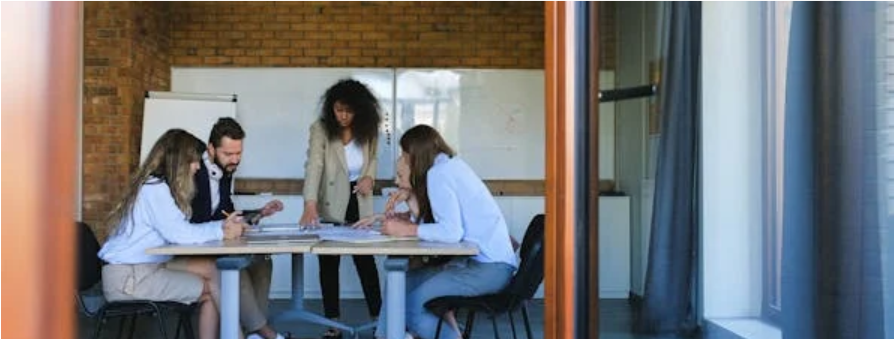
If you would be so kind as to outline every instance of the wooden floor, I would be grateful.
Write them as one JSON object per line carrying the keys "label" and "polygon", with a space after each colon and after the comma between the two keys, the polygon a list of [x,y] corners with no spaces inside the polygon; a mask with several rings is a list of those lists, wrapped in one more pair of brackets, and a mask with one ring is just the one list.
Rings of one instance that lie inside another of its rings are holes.
{"label": "wooden floor", "polygon": [[[601,339],[676,339],[680,337],[668,336],[659,337],[649,336],[638,336],[630,333],[630,327],[632,316],[630,307],[626,300],[601,300],[600,305]],[[276,324],[275,328],[280,332],[289,331],[297,338],[319,338],[325,329],[321,326],[302,323],[289,323],[287,324]],[[368,320],[365,304],[362,300],[343,300],[342,305],[342,317],[349,323],[362,323]],[[543,300],[534,300],[529,308],[532,332],[535,338],[543,338]],[[154,320],[147,316],[137,321],[137,327],[134,338],[145,339],[160,339],[161,335],[157,331]],[[486,317],[482,316],[476,320],[472,338],[494,338],[492,323]],[[90,339],[96,322],[79,313],[79,339]],[[501,338],[512,338],[512,331],[508,317],[502,316],[498,322],[498,332]],[[104,326],[102,339],[117,338],[119,325],[116,320]],[[275,300],[271,306],[273,313],[284,309],[289,306],[287,300]],[[307,308],[317,312],[321,312],[321,304],[319,300],[309,300],[305,302]],[[515,319],[519,338],[525,338],[521,316],[517,315]],[[361,333],[360,338],[373,338],[372,332]],[[168,325],[170,334],[174,331],[173,316]],[[128,338],[125,332],[122,338]]]}

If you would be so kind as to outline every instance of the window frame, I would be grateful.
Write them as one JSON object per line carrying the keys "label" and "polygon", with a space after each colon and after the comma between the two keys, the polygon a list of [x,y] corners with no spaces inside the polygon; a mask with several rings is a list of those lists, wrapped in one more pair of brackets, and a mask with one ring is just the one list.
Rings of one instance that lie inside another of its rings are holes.
{"label": "window frame", "polygon": [[762,272],[761,318],[773,324],[779,324],[782,312],[781,270],[782,254],[781,244],[783,231],[782,216],[783,179],[784,117],[785,79],[788,39],[793,1],[767,3],[763,4],[763,19],[764,57],[762,62],[764,89],[763,101],[762,174]]}

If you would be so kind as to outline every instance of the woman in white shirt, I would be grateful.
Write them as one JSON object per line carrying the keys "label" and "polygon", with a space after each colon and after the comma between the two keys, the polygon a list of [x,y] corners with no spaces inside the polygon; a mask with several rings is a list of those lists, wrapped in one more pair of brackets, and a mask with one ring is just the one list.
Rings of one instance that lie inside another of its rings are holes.
{"label": "woman in white shirt", "polygon": [[213,258],[191,257],[174,257],[166,255],[150,255],[145,253],[147,249],[170,244],[199,243],[215,240],[239,238],[246,225],[236,212],[225,220],[196,224],[189,224],[190,203],[195,191],[193,176],[199,168],[200,155],[196,147],[196,138],[184,130],[171,128],[157,141],[127,189],[124,199],[115,207],[108,219],[110,235],[98,255],[109,264],[103,267],[102,275],[104,296],[110,301],[133,300],[173,301],[184,303],[202,302],[199,317],[199,337],[203,339],[217,338],[218,334],[219,310],[219,275]]}
{"label": "woman in white shirt", "polygon": [[[505,287],[517,267],[517,261],[511,243],[507,225],[501,211],[484,183],[465,162],[459,159],[434,128],[424,125],[418,125],[405,132],[400,141],[401,148],[411,168],[409,178],[412,194],[406,197],[415,197],[418,208],[418,216],[415,221],[399,217],[384,219],[381,233],[398,236],[416,236],[422,240],[442,242],[469,242],[478,245],[479,254],[473,257],[458,257],[440,267],[428,266],[411,270],[407,273],[406,322],[410,334],[424,338],[435,338],[438,316],[427,311],[424,306],[425,302],[438,297],[450,295],[474,296],[498,292]],[[441,329],[441,338],[460,338],[460,333],[450,325]],[[379,320],[376,336],[383,337],[386,322],[384,312]]]}

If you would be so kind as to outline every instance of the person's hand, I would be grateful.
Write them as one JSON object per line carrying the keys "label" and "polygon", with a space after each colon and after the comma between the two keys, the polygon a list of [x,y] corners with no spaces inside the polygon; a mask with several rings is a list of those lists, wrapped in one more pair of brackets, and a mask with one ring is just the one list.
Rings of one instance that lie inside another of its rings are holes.
{"label": "person's hand", "polygon": [[309,227],[314,228],[319,226],[319,218],[317,210],[317,206],[315,201],[307,201],[305,203],[304,210],[301,217],[299,221],[299,226],[305,227]]}
{"label": "person's hand", "polygon": [[241,215],[241,212],[237,211],[237,212],[230,213],[224,221],[223,226],[224,239],[227,240],[236,239],[240,237],[248,226],[243,219]]}
{"label": "person's hand", "polygon": [[266,217],[272,215],[277,212],[283,211],[283,203],[279,200],[274,200],[270,201],[262,208],[261,212],[261,216]]}
{"label": "person's hand", "polygon": [[353,191],[355,193],[366,196],[372,193],[374,183],[373,179],[368,176],[364,176],[358,181],[357,185],[354,186]]}
{"label": "person's hand", "polygon": [[357,229],[368,229],[372,227],[372,225],[381,220],[384,217],[381,215],[374,215],[363,218],[351,225],[352,228]]}
{"label": "person's hand", "polygon": [[407,201],[411,195],[411,191],[408,189],[400,189],[389,194],[389,198],[385,206],[385,213],[387,214],[392,213],[398,204],[402,202]]}
{"label": "person's hand", "polygon": [[411,219],[411,212],[408,211],[404,212],[392,212],[394,211],[384,214],[385,218],[389,218],[404,219],[409,221],[413,221]]}
{"label": "person's hand", "polygon": [[382,222],[382,226],[381,233],[387,235],[401,237],[412,237],[417,236],[417,232],[418,226],[408,220],[400,218],[387,218]]}

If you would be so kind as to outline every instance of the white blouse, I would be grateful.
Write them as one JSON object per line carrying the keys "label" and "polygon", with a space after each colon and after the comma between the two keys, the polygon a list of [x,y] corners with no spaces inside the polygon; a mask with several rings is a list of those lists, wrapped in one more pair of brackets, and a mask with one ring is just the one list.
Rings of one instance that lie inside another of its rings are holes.
{"label": "white blouse", "polygon": [[354,182],[360,179],[364,159],[363,158],[363,151],[359,144],[353,139],[349,143],[344,146],[344,150],[346,158],[346,162],[348,169],[348,173],[349,181]]}

